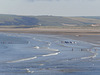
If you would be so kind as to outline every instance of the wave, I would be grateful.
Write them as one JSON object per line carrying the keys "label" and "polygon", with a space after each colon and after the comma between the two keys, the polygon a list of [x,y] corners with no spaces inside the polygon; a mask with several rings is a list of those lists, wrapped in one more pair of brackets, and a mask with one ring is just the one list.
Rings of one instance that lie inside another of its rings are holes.
{"label": "wave", "polygon": [[97,58],[95,57],[99,54],[93,51],[87,50],[85,51],[92,53],[92,55],[84,57],[79,58],[75,58],[67,59],[66,61],[78,60],[82,59],[80,60],[90,59]]}
{"label": "wave", "polygon": [[38,39],[37,40],[34,36],[34,38],[31,39],[33,39],[40,42],[45,42],[49,47],[51,44],[51,42]]}
{"label": "wave", "polygon": [[52,51],[60,51],[57,49],[55,49],[47,47],[41,47],[41,49],[46,49]]}
{"label": "wave", "polygon": [[41,48],[39,46],[34,46],[33,48],[37,49]]}
{"label": "wave", "polygon": [[46,49],[52,51],[60,51],[57,49],[50,48],[48,47],[43,47],[35,46],[32,48],[39,49]]}
{"label": "wave", "polygon": [[30,60],[35,59],[38,57],[36,56],[34,57],[22,59],[17,60],[13,61],[5,62],[8,63],[14,63],[19,62],[26,61]]}
{"label": "wave", "polygon": [[60,51],[57,49],[48,48],[48,50],[55,51]]}
{"label": "wave", "polygon": [[58,53],[53,53],[45,55],[41,55],[45,57],[46,56],[50,56],[57,55],[61,52],[56,52]]}
{"label": "wave", "polygon": [[90,44],[94,46],[100,46],[99,44],[89,43]]}
{"label": "wave", "polygon": [[[36,57],[33,57],[22,59],[17,60],[13,61],[9,61],[5,63],[15,63],[25,61],[32,60],[37,58],[37,56],[34,56]],[[61,52],[57,52],[60,50],[56,49],[52,49],[48,47],[46,47],[46,49],[54,51],[58,51],[55,53],[49,53],[51,54],[41,55],[45,57],[46,56],[50,56],[57,55]],[[36,46],[33,48],[40,49],[40,47],[38,46]]]}
{"label": "wave", "polygon": [[92,51],[87,51],[89,52],[93,54],[93,55],[87,57],[83,57],[80,59],[87,59],[94,58],[99,54]]}
{"label": "wave", "polygon": [[68,61],[79,60],[78,58],[72,58],[70,59],[65,60]]}
{"label": "wave", "polygon": [[30,73],[34,73],[34,71],[29,70],[31,69],[26,68],[26,70],[25,68],[26,72]]}

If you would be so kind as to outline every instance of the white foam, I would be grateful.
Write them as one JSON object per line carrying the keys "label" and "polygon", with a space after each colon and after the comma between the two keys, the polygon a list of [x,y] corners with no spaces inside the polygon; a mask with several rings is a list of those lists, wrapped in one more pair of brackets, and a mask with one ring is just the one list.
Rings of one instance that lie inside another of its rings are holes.
{"label": "white foam", "polygon": [[41,55],[45,57],[46,56],[50,56],[57,55],[61,52],[56,52],[58,53],[53,53],[45,55]]}
{"label": "white foam", "polygon": [[87,57],[83,57],[80,59],[87,59],[94,58],[99,54],[92,51],[87,51],[89,52],[93,54],[93,55]]}
{"label": "white foam", "polygon": [[47,42],[47,45],[50,46],[51,44],[51,42]]}
{"label": "white foam", "polygon": [[34,73],[34,71],[29,70],[31,69],[26,68],[25,70],[29,73]]}
{"label": "white foam", "polygon": [[83,57],[80,59],[88,59],[93,57],[91,56],[87,57]]}
{"label": "white foam", "polygon": [[95,58],[98,54],[99,53],[95,53],[92,57],[93,58]]}
{"label": "white foam", "polygon": [[28,58],[16,60],[14,61],[10,61],[6,63],[14,63],[19,62],[26,61],[38,58],[36,56],[34,57]]}
{"label": "white foam", "polygon": [[50,47],[46,47],[44,48],[52,51],[60,51],[58,49],[48,48]]}
{"label": "white foam", "polygon": [[39,49],[41,47],[37,46],[34,46],[35,49]]}
{"label": "white foam", "polygon": [[60,51],[57,49],[48,48],[48,50],[55,51]]}
{"label": "white foam", "polygon": [[55,49],[47,47],[41,47],[41,49],[46,49],[52,51],[60,51],[57,49]]}
{"label": "white foam", "polygon": [[45,64],[40,64],[38,65],[43,66]]}

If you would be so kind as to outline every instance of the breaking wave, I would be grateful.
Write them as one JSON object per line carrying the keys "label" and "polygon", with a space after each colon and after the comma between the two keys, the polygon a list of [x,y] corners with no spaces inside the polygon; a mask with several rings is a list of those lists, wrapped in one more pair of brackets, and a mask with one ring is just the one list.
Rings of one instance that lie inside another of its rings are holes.
{"label": "breaking wave", "polygon": [[45,55],[41,55],[45,57],[46,56],[50,56],[57,55],[61,52],[56,52],[58,53],[53,53]]}
{"label": "breaking wave", "polygon": [[14,61],[9,61],[6,63],[13,63],[25,61],[36,59],[37,57],[36,56],[34,57],[28,58],[16,60]]}
{"label": "breaking wave", "polygon": [[94,58],[99,54],[92,51],[87,51],[93,54],[92,55],[87,57],[83,57],[80,59],[87,59]]}

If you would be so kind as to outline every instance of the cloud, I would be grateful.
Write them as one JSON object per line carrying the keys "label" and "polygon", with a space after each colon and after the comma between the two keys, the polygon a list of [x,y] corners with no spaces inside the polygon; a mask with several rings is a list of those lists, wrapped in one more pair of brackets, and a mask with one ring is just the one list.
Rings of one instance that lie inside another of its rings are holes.
{"label": "cloud", "polygon": [[38,1],[68,1],[66,0],[26,0],[31,2]]}
{"label": "cloud", "polygon": [[[30,2],[41,1],[76,1],[74,0],[26,0]],[[75,0],[78,1],[99,1],[97,0]]]}

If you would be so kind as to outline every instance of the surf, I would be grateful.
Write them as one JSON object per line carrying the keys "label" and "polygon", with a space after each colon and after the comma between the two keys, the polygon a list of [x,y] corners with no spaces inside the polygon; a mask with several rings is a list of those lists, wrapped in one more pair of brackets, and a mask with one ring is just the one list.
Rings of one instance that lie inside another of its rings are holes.
{"label": "surf", "polygon": [[5,62],[8,63],[14,63],[26,61],[36,59],[38,57],[36,56],[34,57],[26,58],[17,60]]}

